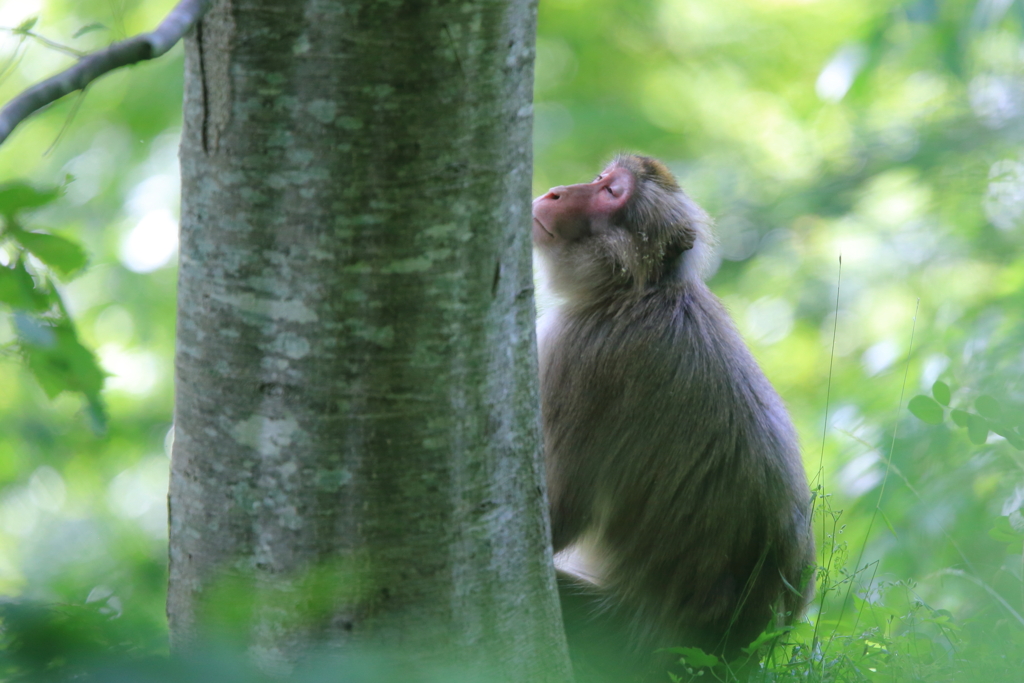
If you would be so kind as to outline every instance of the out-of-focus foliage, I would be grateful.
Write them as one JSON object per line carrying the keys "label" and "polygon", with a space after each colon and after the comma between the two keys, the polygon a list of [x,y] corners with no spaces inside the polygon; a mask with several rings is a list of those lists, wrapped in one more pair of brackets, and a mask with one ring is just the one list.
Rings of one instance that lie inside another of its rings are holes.
{"label": "out-of-focus foliage", "polygon": [[[773,653],[772,677],[804,671],[811,680],[969,680],[1003,680],[1020,665],[1024,639],[1022,551],[1024,544],[1024,144],[1024,2],[992,0],[541,0],[537,61],[535,119],[536,189],[589,179],[616,150],[637,150],[664,158],[687,190],[717,218],[720,258],[711,281],[794,414],[816,492],[821,588],[808,616]],[[64,195],[23,214],[22,231],[51,234],[84,246],[89,264],[76,279],[62,283],[81,263],[72,248],[11,241],[0,248],[6,281],[25,263],[41,287],[52,281],[87,348],[108,375],[101,395],[109,411],[106,435],[93,434],[80,396],[66,392],[50,400],[19,352],[25,334],[13,310],[33,307],[0,284],[0,593],[82,608],[100,603],[114,617],[162,630],[165,539],[163,499],[170,423],[181,52],[179,47],[164,59],[105,76],[82,96],[71,96],[25,124],[0,150],[0,181],[65,188]],[[0,102],[72,61],[37,35],[77,52],[154,27],[173,0],[0,0],[0,26],[23,29],[0,34]]]}
{"label": "out-of-focus foliage", "polygon": [[[80,392],[86,398],[88,414],[97,432],[102,430],[104,420],[100,394],[104,374],[98,367],[94,356],[79,342],[73,322],[58,291],[47,276],[50,272],[66,280],[86,264],[86,254],[76,242],[48,233],[26,231],[21,214],[53,203],[60,194],[57,189],[39,190],[27,184],[12,182],[0,186],[0,246],[8,263],[0,266],[0,301],[11,314],[18,339],[8,347],[18,352],[48,397],[53,398],[65,391]],[[34,278],[27,263],[34,258],[31,269],[36,272]]]}
{"label": "out-of-focus foliage", "polygon": [[[176,151],[181,109],[182,63],[180,46],[165,58],[113,73],[93,84],[83,96],[71,95],[25,123],[0,148],[0,341],[0,595],[38,601],[70,623],[88,611],[125,623],[121,630],[160,651],[166,631],[163,602],[166,588],[166,489],[172,390],[176,224],[178,197]],[[3,104],[19,91],[73,63],[75,52],[95,50],[121,38],[153,28],[173,5],[174,0],[0,0],[0,100]],[[5,282],[19,278],[21,299],[12,298]],[[106,408],[106,432],[97,431],[100,400]],[[29,187],[42,193],[32,202]]]}

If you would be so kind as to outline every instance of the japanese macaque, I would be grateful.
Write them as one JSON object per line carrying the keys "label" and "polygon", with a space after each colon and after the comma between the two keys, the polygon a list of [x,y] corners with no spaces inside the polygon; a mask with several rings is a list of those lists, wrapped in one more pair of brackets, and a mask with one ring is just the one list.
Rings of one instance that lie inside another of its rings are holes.
{"label": "japanese macaque", "polygon": [[[682,190],[663,163],[645,156],[621,155],[590,183],[556,187],[533,201],[533,241],[542,279],[557,303],[540,316],[538,327],[543,422],[553,541],[571,650],[588,637],[587,619],[614,624],[640,662],[649,660],[656,648],[690,645],[731,657],[773,623],[798,617],[809,596],[815,546],[809,524],[810,496],[794,429],[782,402],[745,345],[724,308],[703,282],[712,244],[709,217]],[[603,651],[605,644],[591,644],[591,651]],[[663,665],[656,680],[666,680]]]}

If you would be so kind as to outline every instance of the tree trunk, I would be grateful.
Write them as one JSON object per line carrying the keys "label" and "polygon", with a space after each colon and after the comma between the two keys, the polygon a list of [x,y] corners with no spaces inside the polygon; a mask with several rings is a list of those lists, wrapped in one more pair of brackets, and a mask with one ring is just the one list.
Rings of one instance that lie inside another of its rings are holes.
{"label": "tree trunk", "polygon": [[550,554],[539,428],[530,255],[531,98],[536,6],[534,0],[244,0],[222,0],[187,40],[182,170],[182,214],[168,608],[173,648],[194,648],[213,629],[230,621],[263,665],[285,671],[314,647],[375,646],[490,672],[496,680],[543,681],[569,678]]}

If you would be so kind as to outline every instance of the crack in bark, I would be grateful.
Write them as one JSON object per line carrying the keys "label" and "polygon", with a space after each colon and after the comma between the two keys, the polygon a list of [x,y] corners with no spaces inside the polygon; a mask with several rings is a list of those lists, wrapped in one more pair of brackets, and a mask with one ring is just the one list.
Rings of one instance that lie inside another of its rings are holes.
{"label": "crack in bark", "polygon": [[202,119],[200,127],[201,145],[204,154],[209,155],[208,132],[209,111],[208,98],[208,88],[205,63],[203,32],[203,22],[201,21],[195,25],[196,48],[198,56],[199,78],[202,103]]}

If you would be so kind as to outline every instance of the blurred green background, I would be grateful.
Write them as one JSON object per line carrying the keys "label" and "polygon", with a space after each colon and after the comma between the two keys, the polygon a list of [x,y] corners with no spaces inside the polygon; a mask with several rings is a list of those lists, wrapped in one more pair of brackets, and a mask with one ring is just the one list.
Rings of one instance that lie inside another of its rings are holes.
{"label": "blurred green background", "polygon": [[[892,603],[884,582],[896,582],[902,596],[889,621],[902,619],[921,602],[1017,644],[1024,642],[1022,565],[1024,453],[1024,2],[1004,0],[541,0],[537,51],[534,190],[590,179],[616,151],[638,151],[661,157],[717,222],[720,258],[711,282],[793,413],[824,514],[818,521],[826,600],[811,608],[820,632],[864,629],[862,608]],[[51,401],[23,364],[11,307],[0,307],[0,594],[92,609],[159,643],[164,626],[166,484],[171,422],[175,263],[182,58],[180,45],[164,58],[111,74],[25,123],[0,150],[0,183],[23,178],[43,188],[67,183],[64,197],[22,217],[25,229],[47,231],[81,242],[91,259],[83,273],[58,287],[83,341],[109,375],[102,393],[109,413],[105,433],[95,434],[82,395],[68,392]],[[157,25],[173,0],[4,0],[0,13],[0,102],[74,60],[36,36],[85,52]],[[844,567],[869,566],[854,580],[859,609],[843,609]],[[12,264],[17,249],[0,236],[0,265]],[[11,30],[38,16],[28,33]],[[881,624],[877,641],[896,627]]]}

